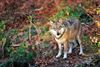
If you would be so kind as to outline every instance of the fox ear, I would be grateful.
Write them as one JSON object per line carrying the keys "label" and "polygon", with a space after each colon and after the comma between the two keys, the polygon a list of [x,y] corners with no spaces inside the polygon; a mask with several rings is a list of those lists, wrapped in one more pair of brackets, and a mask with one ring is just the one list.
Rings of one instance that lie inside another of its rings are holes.
{"label": "fox ear", "polygon": [[61,19],[59,19],[59,24],[62,25],[63,24],[63,20]]}
{"label": "fox ear", "polygon": [[63,23],[63,20],[61,19],[58,20],[60,21],[58,22]]}

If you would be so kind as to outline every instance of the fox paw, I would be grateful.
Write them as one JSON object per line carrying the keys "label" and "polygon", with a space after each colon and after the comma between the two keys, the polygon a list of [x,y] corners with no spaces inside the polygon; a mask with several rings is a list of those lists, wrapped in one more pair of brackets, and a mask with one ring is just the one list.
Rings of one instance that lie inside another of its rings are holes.
{"label": "fox paw", "polygon": [[63,59],[67,59],[67,55],[64,54]]}
{"label": "fox paw", "polygon": [[79,55],[84,55],[84,53],[82,52],[80,52]]}
{"label": "fox paw", "polygon": [[67,59],[67,56],[64,56],[63,59]]}
{"label": "fox paw", "polygon": [[73,51],[68,51],[68,54],[71,54],[72,52]]}
{"label": "fox paw", "polygon": [[55,58],[59,58],[61,55],[61,54],[59,54],[55,56],[57,57]]}

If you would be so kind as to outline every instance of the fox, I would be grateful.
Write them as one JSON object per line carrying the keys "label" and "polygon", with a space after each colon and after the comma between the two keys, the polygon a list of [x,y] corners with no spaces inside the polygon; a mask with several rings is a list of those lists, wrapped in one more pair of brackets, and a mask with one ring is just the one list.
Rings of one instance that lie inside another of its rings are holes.
{"label": "fox", "polygon": [[[80,47],[80,50],[79,55],[84,55],[83,50],[83,46],[82,46],[80,37],[81,31],[81,25],[78,19],[72,18],[65,20],[60,19],[56,22],[55,23],[52,21],[50,21],[51,26],[50,31],[53,36],[55,39],[58,45],[58,55],[57,53],[56,58],[59,58],[62,54],[62,50],[63,52],[64,56],[63,54],[63,59],[67,59],[67,54],[73,53],[72,52],[73,48],[75,48],[79,43]],[[62,47],[63,45],[63,49]]]}

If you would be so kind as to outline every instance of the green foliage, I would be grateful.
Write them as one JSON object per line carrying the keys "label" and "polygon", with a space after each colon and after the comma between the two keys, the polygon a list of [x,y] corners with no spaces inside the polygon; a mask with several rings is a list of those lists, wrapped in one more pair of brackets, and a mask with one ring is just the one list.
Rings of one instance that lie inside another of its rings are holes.
{"label": "green foliage", "polygon": [[41,27],[41,31],[40,35],[43,35],[49,30],[48,27],[44,26],[46,27]]}
{"label": "green foliage", "polygon": [[84,67],[80,64],[78,64],[77,67]]}
{"label": "green foliage", "polygon": [[84,41],[87,45],[88,44],[92,45],[91,41],[88,35],[84,34],[82,37],[83,43]]}
{"label": "green foliage", "polygon": [[10,31],[9,29],[8,36],[11,35],[9,36],[17,35],[18,34],[18,30],[16,29],[11,29]]}
{"label": "green foliage", "polygon": [[69,18],[70,18],[74,17],[79,19],[81,23],[88,23],[86,24],[93,22],[92,16],[91,18],[90,16],[86,14],[85,9],[83,9],[83,7],[79,5],[77,7],[73,8],[69,6],[70,7],[66,7],[66,9],[69,13]]}
{"label": "green foliage", "polygon": [[[32,36],[35,36],[37,33],[36,29],[33,25],[31,28],[31,32],[30,32]],[[29,29],[27,29],[29,28],[25,29],[24,35],[21,37],[25,38],[28,38],[29,36]]]}
{"label": "green foliage", "polygon": [[0,67],[6,67],[6,66],[3,62],[1,65],[0,63]]}
{"label": "green foliage", "polygon": [[86,46],[84,52],[87,53],[96,53],[98,50],[98,48],[96,44],[92,43],[88,35],[84,34],[82,37],[82,41]]}
{"label": "green foliage", "polygon": [[23,42],[20,44],[19,50],[20,48],[23,49],[27,49],[28,47],[28,45]]}
{"label": "green foliage", "polygon": [[99,43],[98,41],[97,46],[100,47],[100,42]]}
{"label": "green foliage", "polygon": [[0,48],[2,48],[2,51],[0,55],[0,59],[3,55],[4,57],[4,48],[6,41],[6,37],[7,39],[5,32],[5,22],[0,20],[0,40],[1,44],[0,42]]}
{"label": "green foliage", "polygon": [[24,35],[21,37],[25,38],[28,38],[29,34],[29,29],[27,29],[29,28],[25,29]]}
{"label": "green foliage", "polygon": [[66,10],[69,14],[69,18],[74,18],[72,17],[78,18],[79,18],[79,17],[81,13],[79,11],[81,10],[77,7],[76,9],[69,6],[68,7],[67,5]]}
{"label": "green foliage", "polygon": [[89,47],[92,49],[96,49],[97,48],[96,44],[92,43],[88,35],[84,35],[83,34],[82,39],[85,44],[89,44],[88,48]]}
{"label": "green foliage", "polygon": [[13,64],[11,60],[9,60],[4,63],[2,63],[1,62],[0,67],[13,67],[13,65],[11,64]]}
{"label": "green foliage", "polygon": [[57,21],[57,20],[63,18],[61,19],[66,19],[67,16],[66,11],[67,10],[61,10],[58,12],[50,18],[50,20]]}
{"label": "green foliage", "polygon": [[33,23],[36,21],[35,16],[37,15],[33,14],[28,16],[28,20]]}
{"label": "green foliage", "polygon": [[81,15],[80,15],[79,19],[82,23],[89,24],[93,22],[93,21],[92,17],[91,17],[85,13]]}
{"label": "green foliage", "polygon": [[10,55],[10,57],[11,57],[13,61],[18,62],[29,62],[33,60],[33,58],[37,57],[36,56],[36,53],[32,51],[28,51],[27,48],[28,50],[28,45],[24,43],[21,43],[19,47],[18,47],[16,51],[12,51]]}
{"label": "green foliage", "polygon": [[[78,6],[75,8],[70,7],[72,6],[66,6],[66,7],[58,12],[52,17],[50,18],[53,19],[55,21],[61,18],[63,19],[70,18],[74,18],[72,17],[76,18],[79,18],[81,14],[82,15],[84,13],[84,9],[82,7]],[[69,15],[67,15],[68,12]]]}
{"label": "green foliage", "polygon": [[9,55],[12,50],[11,46],[12,44],[12,43],[9,37],[7,37],[6,42],[4,46],[5,55],[8,56],[9,56]]}
{"label": "green foliage", "polygon": [[36,28],[33,26],[32,25],[31,32],[32,36],[33,36],[37,34]]}
{"label": "green foliage", "polygon": [[5,37],[4,32],[0,32],[0,40],[1,40]]}
{"label": "green foliage", "polygon": [[85,23],[89,23],[93,22],[92,16],[91,18],[89,15],[87,15],[84,8],[80,6],[78,6],[74,8],[70,7],[66,7],[66,11],[70,12],[69,13],[69,18],[70,18],[74,17],[79,19],[81,21],[79,22]]}
{"label": "green foliage", "polygon": [[32,16],[30,16],[32,15],[28,16],[28,20],[31,22],[32,22]]}
{"label": "green foliage", "polygon": [[[80,20],[81,23],[87,23],[88,24],[93,22],[93,21],[92,17],[86,14],[85,9],[81,6],[79,5],[75,7],[74,8],[70,6],[67,6],[63,9],[58,12],[49,19],[55,21],[56,21],[60,19],[72,18],[76,18]],[[68,15],[67,16],[67,14],[68,14]]]}
{"label": "green foliage", "polygon": [[36,55],[35,51],[34,53],[31,51],[30,50],[26,56],[28,62],[32,61],[36,56]]}
{"label": "green foliage", "polygon": [[44,41],[44,45],[43,43],[44,48],[49,48],[50,46],[49,42],[48,41]]}
{"label": "green foliage", "polygon": [[4,21],[0,21],[0,31],[4,31],[5,27],[5,22]]}
{"label": "green foliage", "polygon": [[4,37],[5,39],[5,32],[4,34],[5,26],[5,22],[4,21],[0,21],[0,39],[1,41]]}

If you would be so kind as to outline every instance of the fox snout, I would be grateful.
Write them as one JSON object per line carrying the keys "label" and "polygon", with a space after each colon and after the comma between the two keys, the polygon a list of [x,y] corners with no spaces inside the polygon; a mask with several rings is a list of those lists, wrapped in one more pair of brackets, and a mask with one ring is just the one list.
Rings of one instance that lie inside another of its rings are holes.
{"label": "fox snout", "polygon": [[58,33],[57,31],[57,35],[60,35],[59,31]]}

